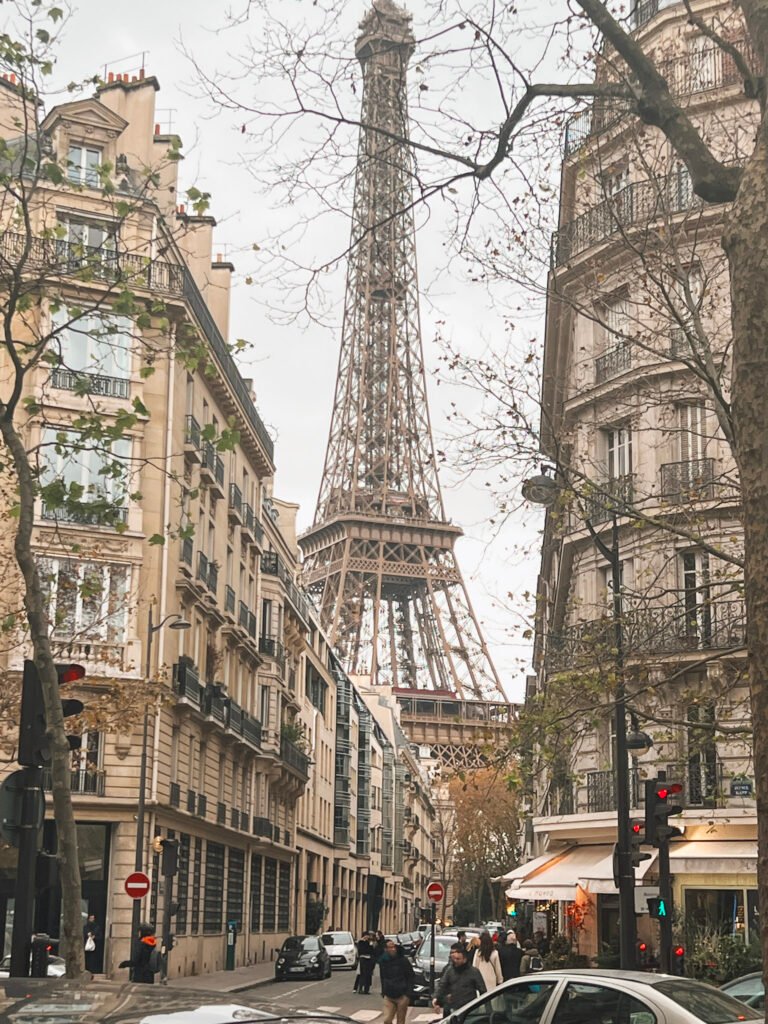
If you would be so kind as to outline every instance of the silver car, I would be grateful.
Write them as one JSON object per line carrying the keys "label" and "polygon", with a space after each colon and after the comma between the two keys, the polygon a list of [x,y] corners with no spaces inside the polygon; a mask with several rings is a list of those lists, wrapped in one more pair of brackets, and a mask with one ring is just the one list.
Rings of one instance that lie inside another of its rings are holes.
{"label": "silver car", "polygon": [[[65,960],[58,956],[49,954],[49,959],[47,973],[47,977],[63,977],[66,972]],[[10,974],[11,955],[5,955],[0,962],[0,978],[8,978]]]}
{"label": "silver car", "polygon": [[709,985],[682,977],[610,970],[545,971],[509,981],[457,1010],[449,1018],[450,1024],[736,1024],[741,1021],[764,1020],[764,1015]]}
{"label": "silver car", "polygon": [[332,931],[321,934],[321,940],[330,958],[332,967],[344,967],[356,970],[358,963],[357,948],[352,933],[347,931]]}

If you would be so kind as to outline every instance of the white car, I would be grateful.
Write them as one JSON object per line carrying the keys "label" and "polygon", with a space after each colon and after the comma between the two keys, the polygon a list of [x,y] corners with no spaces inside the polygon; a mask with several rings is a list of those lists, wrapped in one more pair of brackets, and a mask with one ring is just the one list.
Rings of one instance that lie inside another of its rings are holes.
{"label": "white car", "polygon": [[509,981],[454,1012],[447,1020],[448,1024],[585,1024],[736,1024],[741,1021],[764,1020],[763,1014],[707,984],[682,977],[638,972],[595,970],[549,971]]}
{"label": "white car", "polygon": [[[47,974],[48,977],[63,977],[66,972],[65,962],[63,958],[49,954],[49,960]],[[8,978],[10,974],[11,955],[6,955],[0,961],[0,978]]]}
{"label": "white car", "polygon": [[332,967],[344,967],[356,970],[358,963],[357,947],[352,933],[347,931],[330,931],[322,934],[321,940],[329,955]]}

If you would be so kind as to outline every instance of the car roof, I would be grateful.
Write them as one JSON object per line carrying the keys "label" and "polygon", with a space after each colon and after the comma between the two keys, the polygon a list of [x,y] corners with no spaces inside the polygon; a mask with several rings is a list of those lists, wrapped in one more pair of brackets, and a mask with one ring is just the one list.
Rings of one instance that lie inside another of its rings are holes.
{"label": "car roof", "polygon": [[629,981],[653,986],[664,980],[687,981],[695,980],[667,974],[651,974],[638,971],[591,968],[550,970],[535,973],[536,979],[550,976],[559,978],[566,977],[606,979],[606,980]]}

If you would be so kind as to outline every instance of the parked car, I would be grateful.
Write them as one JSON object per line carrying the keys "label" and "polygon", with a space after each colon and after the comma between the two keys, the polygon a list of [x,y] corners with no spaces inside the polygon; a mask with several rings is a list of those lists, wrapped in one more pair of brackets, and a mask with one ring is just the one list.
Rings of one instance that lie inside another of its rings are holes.
{"label": "parked car", "polygon": [[321,934],[321,939],[327,951],[332,966],[348,968],[356,970],[358,963],[357,947],[351,932],[345,931],[334,931]]}
{"label": "parked car", "polygon": [[64,1024],[76,1021],[80,1024],[234,1024],[295,1024],[299,1019],[306,1024],[355,1024],[342,1013],[301,1010],[277,1004],[253,993],[226,993],[189,988],[177,983],[166,986],[59,978],[35,979],[11,979],[0,981],[0,1021],[33,1022],[37,1024]]}
{"label": "parked car", "polygon": [[730,981],[720,986],[720,990],[728,994],[749,1006],[759,1009],[765,1009],[765,992],[763,978],[761,972],[754,972]]}
{"label": "parked car", "polygon": [[[66,969],[64,958],[49,954],[49,961],[47,975],[49,977],[64,977]],[[10,974],[11,955],[6,955],[0,961],[0,978],[8,978]]]}
{"label": "parked car", "polygon": [[385,935],[385,941],[393,940],[400,948],[406,956],[413,958],[421,943],[424,937],[419,931],[405,933],[389,934]]}
{"label": "parked car", "polygon": [[285,980],[289,977],[301,977],[328,978],[331,974],[331,961],[325,948],[316,936],[291,936],[286,939],[279,951],[275,966],[275,981]]}
{"label": "parked car", "polygon": [[625,971],[587,969],[540,972],[535,975],[511,980],[472,1001],[448,1017],[449,1024],[494,1024],[502,1021],[512,1024],[597,1024],[620,1022],[628,1024],[734,1024],[741,1021],[764,1020],[764,1015],[724,992],[702,982],[670,975]]}

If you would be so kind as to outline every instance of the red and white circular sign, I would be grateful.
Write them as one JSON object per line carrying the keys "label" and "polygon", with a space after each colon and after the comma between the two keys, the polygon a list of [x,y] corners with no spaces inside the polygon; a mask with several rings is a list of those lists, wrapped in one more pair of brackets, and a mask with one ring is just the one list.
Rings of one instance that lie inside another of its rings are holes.
{"label": "red and white circular sign", "polygon": [[141,899],[149,893],[151,884],[148,876],[142,872],[138,871],[130,874],[126,879],[124,885],[125,891],[129,897],[135,900]]}
{"label": "red and white circular sign", "polygon": [[438,881],[431,881],[427,887],[426,892],[428,898],[435,903],[442,901],[445,895],[445,889],[443,884]]}

